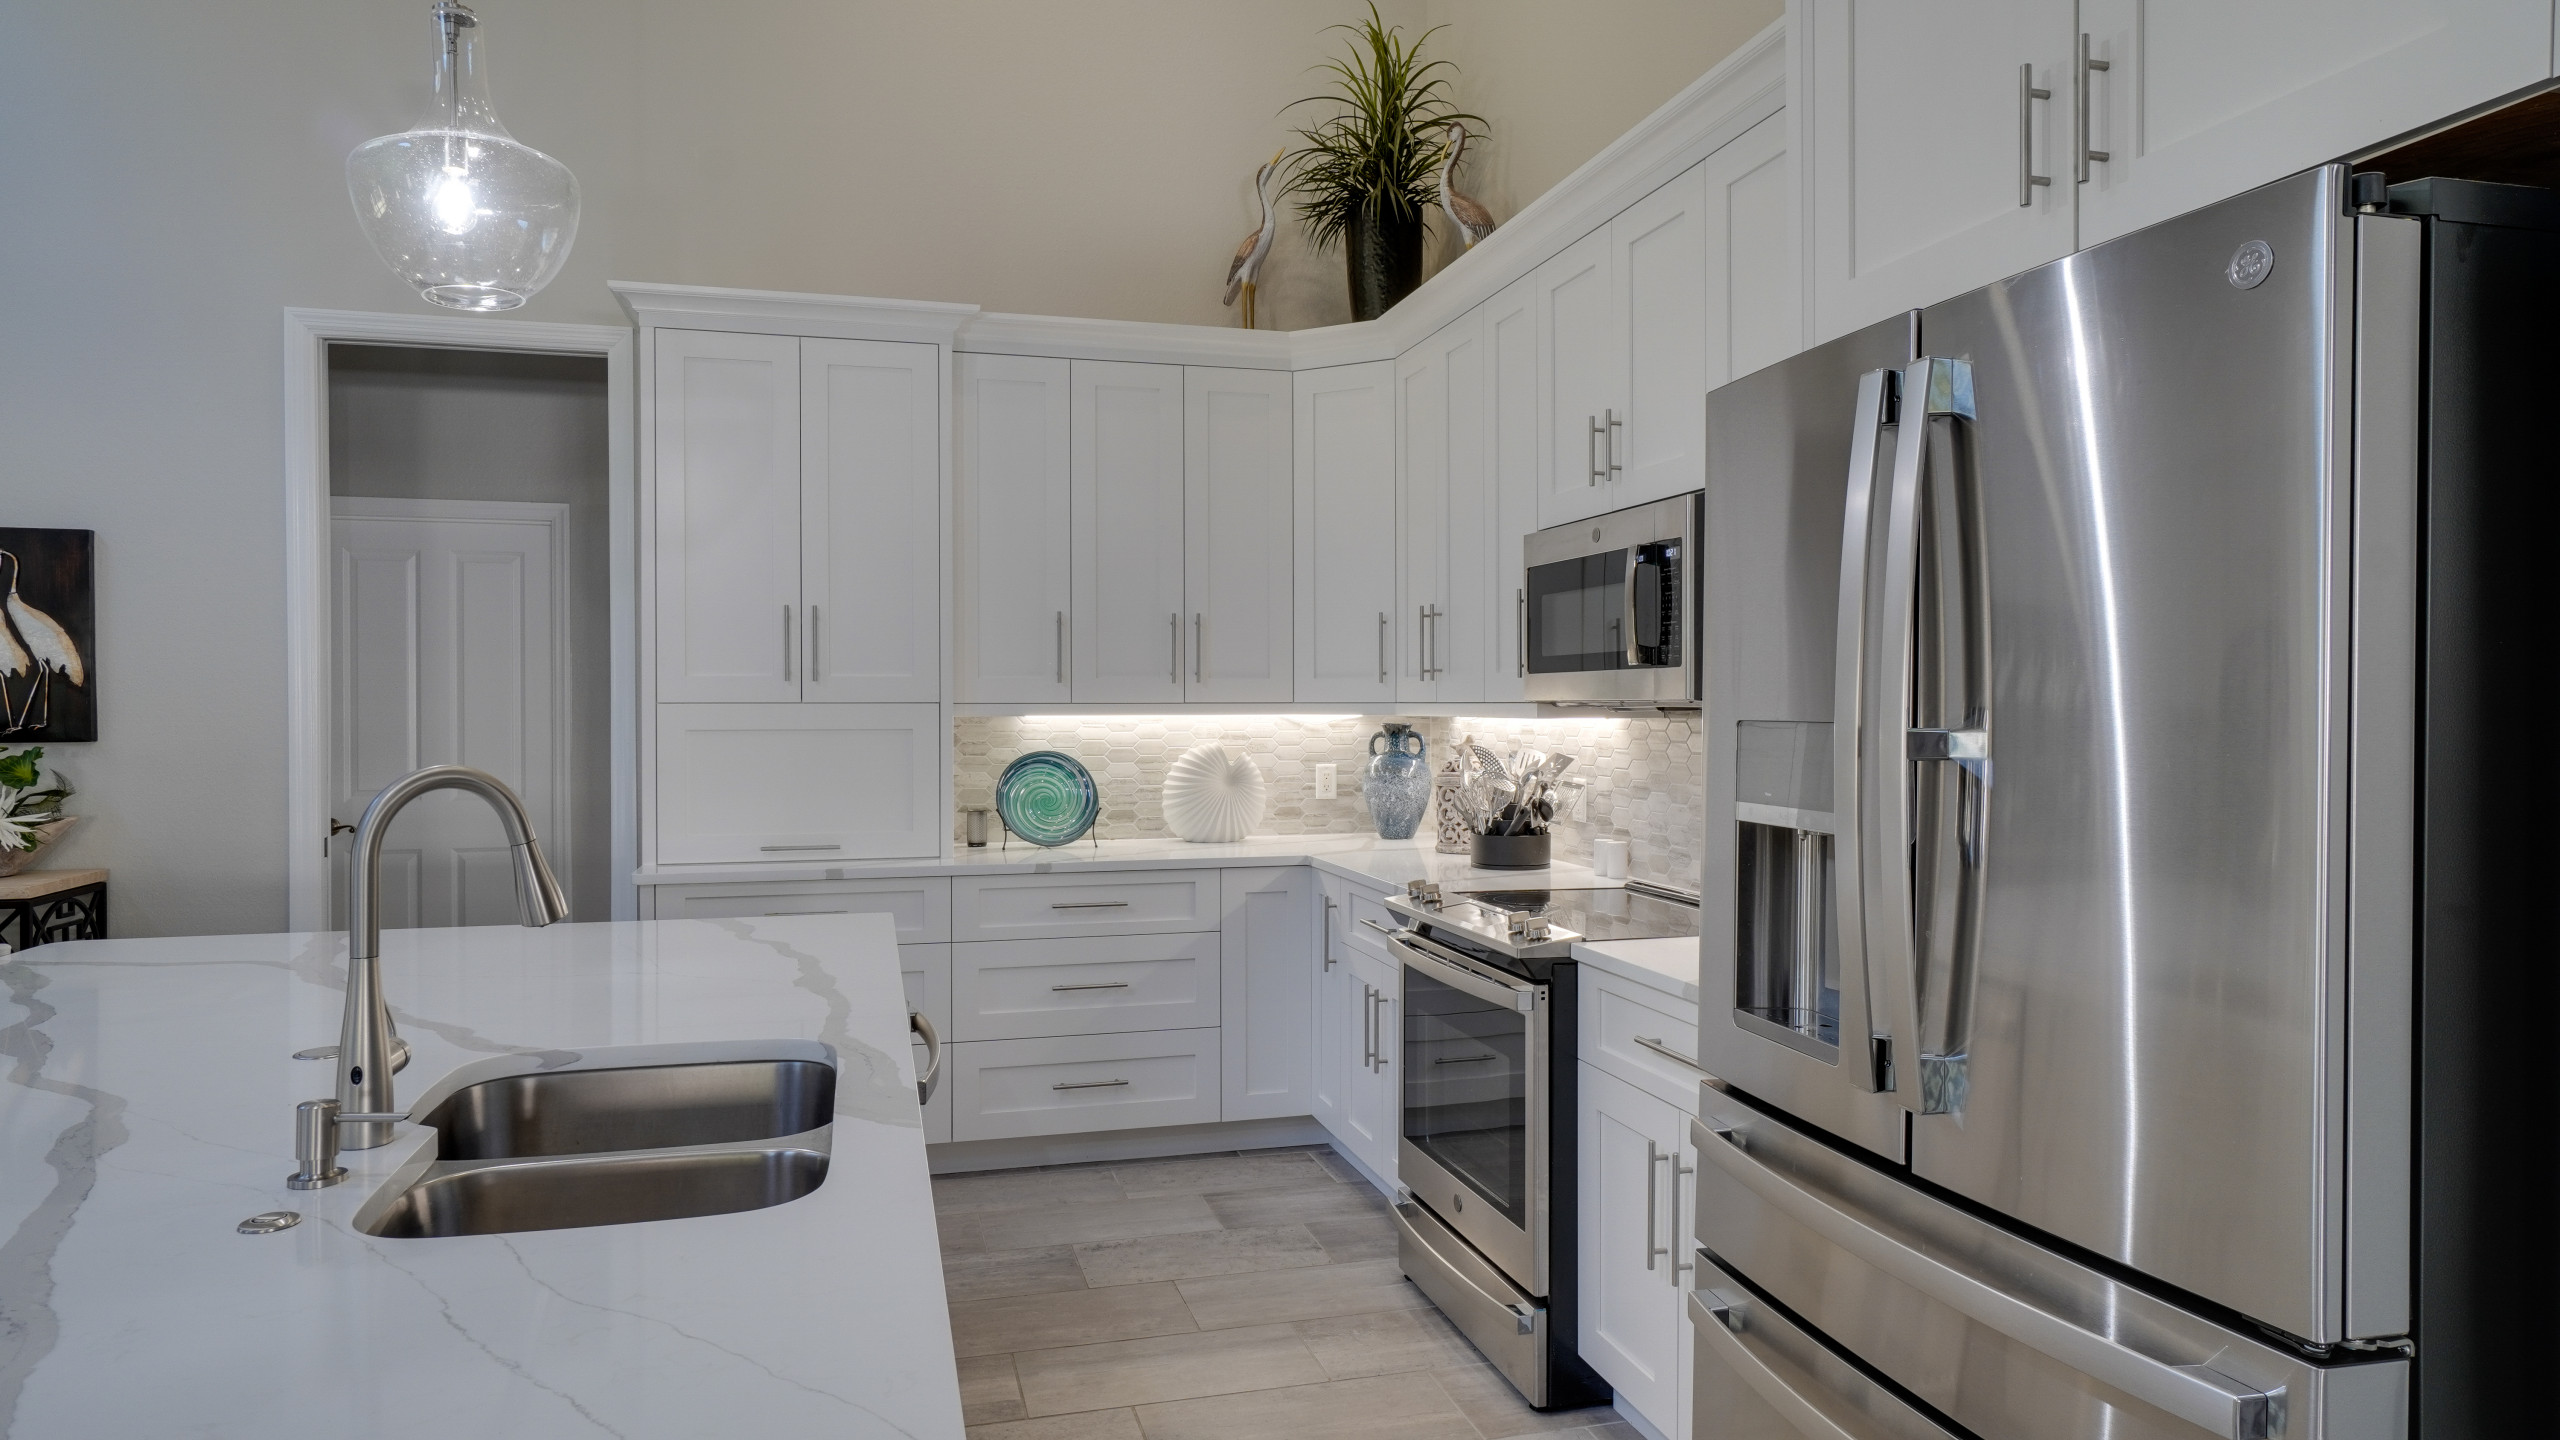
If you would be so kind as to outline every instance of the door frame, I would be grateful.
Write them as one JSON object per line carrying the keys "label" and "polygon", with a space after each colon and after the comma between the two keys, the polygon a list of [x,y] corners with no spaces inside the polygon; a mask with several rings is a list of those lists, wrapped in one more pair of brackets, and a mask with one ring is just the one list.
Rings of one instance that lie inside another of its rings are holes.
{"label": "door frame", "polygon": [[611,687],[611,916],[617,920],[637,919],[637,595],[634,337],[629,328],[286,307],[282,313],[284,376],[284,449],[287,808],[284,830],[289,928],[299,931],[327,930],[329,758],[331,681],[331,512],[328,465],[327,346],[334,341],[439,348],[598,355],[605,359],[608,433],[608,611]]}
{"label": "door frame", "polygon": [[[332,537],[338,520],[405,520],[542,525],[555,583],[550,621],[552,653],[551,716],[552,777],[548,799],[547,855],[558,868],[561,856],[574,857],[585,838],[575,829],[572,796],[575,754],[579,751],[569,716],[572,698],[571,667],[569,505],[555,502],[491,501],[332,496],[329,501]],[[337,734],[333,723],[327,754],[335,762]],[[322,903],[325,910],[329,898],[324,884]],[[330,615],[333,630],[340,616]]]}

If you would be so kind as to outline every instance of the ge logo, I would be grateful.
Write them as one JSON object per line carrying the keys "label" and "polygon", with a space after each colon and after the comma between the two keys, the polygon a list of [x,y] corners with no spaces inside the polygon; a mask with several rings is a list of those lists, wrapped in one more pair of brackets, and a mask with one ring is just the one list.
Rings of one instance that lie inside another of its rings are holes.
{"label": "ge logo", "polygon": [[2274,257],[2271,247],[2262,240],[2252,240],[2243,244],[2235,251],[2226,269],[2226,277],[2233,287],[2245,290],[2254,288],[2264,281],[2272,269]]}

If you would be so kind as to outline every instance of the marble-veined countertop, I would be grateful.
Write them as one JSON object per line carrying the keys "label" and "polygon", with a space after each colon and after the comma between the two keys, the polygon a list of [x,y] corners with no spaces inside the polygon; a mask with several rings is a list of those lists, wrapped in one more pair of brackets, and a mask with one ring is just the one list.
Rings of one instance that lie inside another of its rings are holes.
{"label": "marble-veined countertop", "polygon": [[[579,1437],[959,1437],[962,1425],[894,934],[885,915],[852,915],[386,932],[385,989],[414,1057],[396,1083],[403,1107],[430,1101],[445,1076],[597,1065],[674,1044],[731,1043],[739,1053],[834,1053],[839,1071],[830,1173],[810,1196],[762,1211],[631,1225],[443,1239],[371,1239],[348,1221],[387,1176],[432,1149],[433,1131],[402,1125],[389,1145],[343,1155],[351,1179],[321,1192],[289,1191],[294,1103],[329,1092],[331,1067],[290,1056],[338,1038],[346,937],[332,933],[64,943],[0,959],[0,1436],[29,1440],[138,1436]],[[235,1234],[237,1221],[276,1208],[303,1212],[302,1224],[270,1236]]]}

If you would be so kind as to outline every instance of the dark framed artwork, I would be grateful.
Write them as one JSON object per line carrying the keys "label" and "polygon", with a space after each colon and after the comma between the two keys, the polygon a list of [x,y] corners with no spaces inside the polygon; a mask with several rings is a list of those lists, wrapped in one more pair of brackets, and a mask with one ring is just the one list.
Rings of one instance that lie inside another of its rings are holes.
{"label": "dark framed artwork", "polygon": [[97,737],[94,572],[94,531],[0,527],[0,743],[94,741]]}

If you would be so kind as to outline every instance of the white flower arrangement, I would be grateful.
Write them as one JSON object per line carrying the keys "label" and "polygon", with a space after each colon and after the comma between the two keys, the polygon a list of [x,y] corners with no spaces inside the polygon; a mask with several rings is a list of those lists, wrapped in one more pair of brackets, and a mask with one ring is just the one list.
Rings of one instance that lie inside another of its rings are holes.
{"label": "white flower arrangement", "polygon": [[39,828],[61,818],[63,803],[73,791],[58,775],[48,775],[42,763],[43,749],[35,746],[0,747],[0,851],[27,851],[44,842]]}

